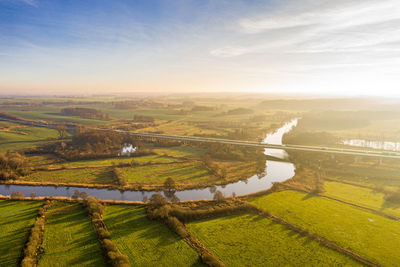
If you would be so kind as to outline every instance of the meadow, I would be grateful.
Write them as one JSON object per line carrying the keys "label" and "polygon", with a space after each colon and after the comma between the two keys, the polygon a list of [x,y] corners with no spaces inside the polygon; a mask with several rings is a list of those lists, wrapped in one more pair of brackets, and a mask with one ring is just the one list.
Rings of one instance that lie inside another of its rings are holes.
{"label": "meadow", "polygon": [[74,204],[62,202],[53,201],[50,208],[47,213],[47,219],[43,239],[43,248],[44,252],[39,259],[38,267],[57,266],[106,266],[98,239],[97,235],[86,212],[83,208],[81,204],[75,203]]}
{"label": "meadow", "polygon": [[151,165],[130,167],[122,168],[123,174],[124,172],[126,178],[129,183],[155,183],[163,183],[168,177],[172,177],[177,182],[202,182],[207,181],[210,177],[208,171],[202,167],[201,163],[197,162],[189,162],[185,163],[175,163],[167,164]]}
{"label": "meadow", "polygon": [[33,148],[42,145],[51,140],[58,138],[58,134],[56,130],[42,127],[36,127],[26,126],[14,123],[4,122],[0,122],[0,152],[7,152],[8,150],[13,151]]}
{"label": "meadow", "polygon": [[6,266],[10,267],[15,266],[19,266],[19,262],[21,259],[23,248],[30,234],[30,231],[33,225],[39,209],[43,204],[42,202],[32,201],[18,201],[0,200],[0,266]]}
{"label": "meadow", "polygon": [[338,164],[334,166],[326,167],[322,168],[324,174],[329,177],[335,178],[341,180],[346,180],[369,185],[373,185],[393,187],[400,187],[400,180],[399,178],[400,168],[397,162],[386,160],[388,163],[383,162],[383,164],[379,165],[379,159],[362,159],[357,162],[341,164]]}
{"label": "meadow", "polygon": [[197,238],[221,260],[228,266],[343,266],[345,265],[358,266],[359,264],[350,258],[330,249],[320,245],[315,241],[310,239],[290,230],[284,226],[276,223],[266,218],[255,215],[236,215],[213,219],[202,220],[189,223],[187,227]]}
{"label": "meadow", "polygon": [[107,168],[86,168],[82,169],[65,169],[50,171],[35,171],[30,174],[19,179],[21,181],[43,182],[64,183],[75,183],[98,184],[108,184],[112,183],[112,177],[111,170]]}
{"label": "meadow", "polygon": [[398,265],[400,261],[398,250],[400,246],[400,223],[396,221],[337,201],[328,199],[311,194],[302,193],[296,191],[288,190],[259,197],[251,198],[250,202],[274,215],[284,219],[288,222],[299,226],[338,244],[342,247],[347,248],[379,264],[389,266]]}
{"label": "meadow", "polygon": [[389,202],[385,200],[385,194],[372,189],[338,182],[324,181],[324,188],[325,190],[324,195],[348,202],[352,203],[383,212],[387,214],[396,216],[400,218],[400,205],[398,204]]}
{"label": "meadow", "polygon": [[149,220],[146,216],[145,208],[141,207],[117,205],[106,206],[106,211],[104,217],[104,221],[111,235],[111,239],[115,242],[122,253],[128,256],[131,266],[204,266],[199,262],[199,257],[196,253],[187,243],[174,233],[169,230],[167,226],[158,222]]}

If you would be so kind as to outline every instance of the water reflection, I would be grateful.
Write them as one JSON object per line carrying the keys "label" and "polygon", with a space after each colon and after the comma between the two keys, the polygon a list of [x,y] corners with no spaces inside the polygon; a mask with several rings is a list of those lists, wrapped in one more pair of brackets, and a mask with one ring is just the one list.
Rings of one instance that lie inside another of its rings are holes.
{"label": "water reflection", "polygon": [[[217,190],[221,191],[225,196],[231,196],[232,194],[239,195],[249,194],[270,188],[276,182],[282,182],[294,176],[295,172],[295,167],[292,163],[288,162],[275,161],[267,160],[265,169],[263,174],[256,174],[245,180],[221,186],[212,186],[207,188],[178,191],[164,191],[163,194],[171,199],[176,197],[182,200],[189,200],[212,199],[214,194]],[[91,196],[106,200],[116,200],[141,201],[145,198],[149,198],[157,191],[126,191],[88,188],[70,187],[36,186],[16,185],[0,185],[0,195],[10,195],[14,191],[22,192],[26,197],[33,193],[37,196],[64,196],[71,197],[71,192],[77,190]],[[297,123],[297,118],[282,127],[273,133],[266,136],[264,142],[272,144],[282,144],[282,136],[293,128]],[[286,151],[279,149],[265,149],[264,154],[283,158],[287,156]]]}
{"label": "water reflection", "polygon": [[347,145],[359,147],[371,148],[375,149],[393,151],[400,151],[400,142],[379,141],[370,141],[362,139],[351,139],[347,140],[344,140],[342,144]]}

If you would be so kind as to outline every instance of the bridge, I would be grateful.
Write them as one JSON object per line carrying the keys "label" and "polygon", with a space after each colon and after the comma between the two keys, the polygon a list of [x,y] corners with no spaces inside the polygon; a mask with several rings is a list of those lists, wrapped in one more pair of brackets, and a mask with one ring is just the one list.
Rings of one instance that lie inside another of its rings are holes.
{"label": "bridge", "polygon": [[300,151],[317,152],[335,154],[349,155],[354,156],[361,156],[374,157],[385,158],[400,159],[400,153],[393,152],[379,151],[372,151],[349,149],[336,148],[324,147],[313,146],[291,145],[283,145],[269,144],[261,142],[247,141],[234,140],[218,138],[211,138],[203,137],[187,136],[169,135],[165,134],[149,133],[134,132],[123,130],[112,130],[116,132],[127,134],[136,136],[141,137],[159,139],[167,139],[181,141],[197,142],[216,143],[235,145],[252,147],[256,147],[272,149],[283,149],[287,151]]}
{"label": "bridge", "polygon": [[[294,145],[283,145],[269,144],[261,142],[247,141],[234,140],[219,138],[213,138],[189,136],[167,135],[168,134],[147,133],[135,132],[124,130],[118,130],[95,128],[87,128],[93,130],[112,131],[141,137],[159,139],[168,139],[172,140],[196,142],[217,143],[235,145],[253,147],[258,147],[272,149],[283,149],[287,151],[301,151],[316,152],[347,155],[356,156],[377,157],[381,159],[384,158],[400,159],[400,153],[396,152],[365,150],[348,149],[325,147]],[[0,121],[7,121],[31,125],[32,126],[45,127],[52,128],[56,127],[56,124],[52,124],[45,122],[41,122],[19,119],[6,119],[0,117]]]}

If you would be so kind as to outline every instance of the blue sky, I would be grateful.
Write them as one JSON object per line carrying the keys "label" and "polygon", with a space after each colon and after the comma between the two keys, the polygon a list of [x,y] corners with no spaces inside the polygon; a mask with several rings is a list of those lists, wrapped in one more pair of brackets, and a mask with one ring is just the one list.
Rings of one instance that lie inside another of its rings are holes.
{"label": "blue sky", "polygon": [[195,1],[171,0],[115,1],[0,0],[0,93],[93,93],[142,91],[173,92],[239,91],[252,92],[286,92],[358,95],[399,95],[400,69],[400,3],[396,0],[323,0],[237,1],[211,0]]}

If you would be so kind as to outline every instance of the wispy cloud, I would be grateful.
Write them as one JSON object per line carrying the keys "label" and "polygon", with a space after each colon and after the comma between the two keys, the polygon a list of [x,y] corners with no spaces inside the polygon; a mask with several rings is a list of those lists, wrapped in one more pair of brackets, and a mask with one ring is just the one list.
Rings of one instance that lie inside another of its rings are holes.
{"label": "wispy cloud", "polygon": [[[317,8],[308,1],[304,0],[276,11],[271,14],[257,14],[252,18],[242,18],[237,23],[237,31],[241,33],[244,40],[250,35],[260,35],[256,43],[249,45],[243,45],[220,47],[211,51],[211,55],[224,57],[263,52],[289,51],[294,52],[319,53],[337,51],[342,52],[347,50],[351,52],[363,51],[362,47],[378,46],[382,43],[382,47],[375,47],[374,51],[392,51],[392,48],[387,48],[387,44],[400,41],[400,3],[395,0],[367,1],[356,0],[350,1],[323,1]],[[288,34],[289,29],[295,29],[295,32]]]}

